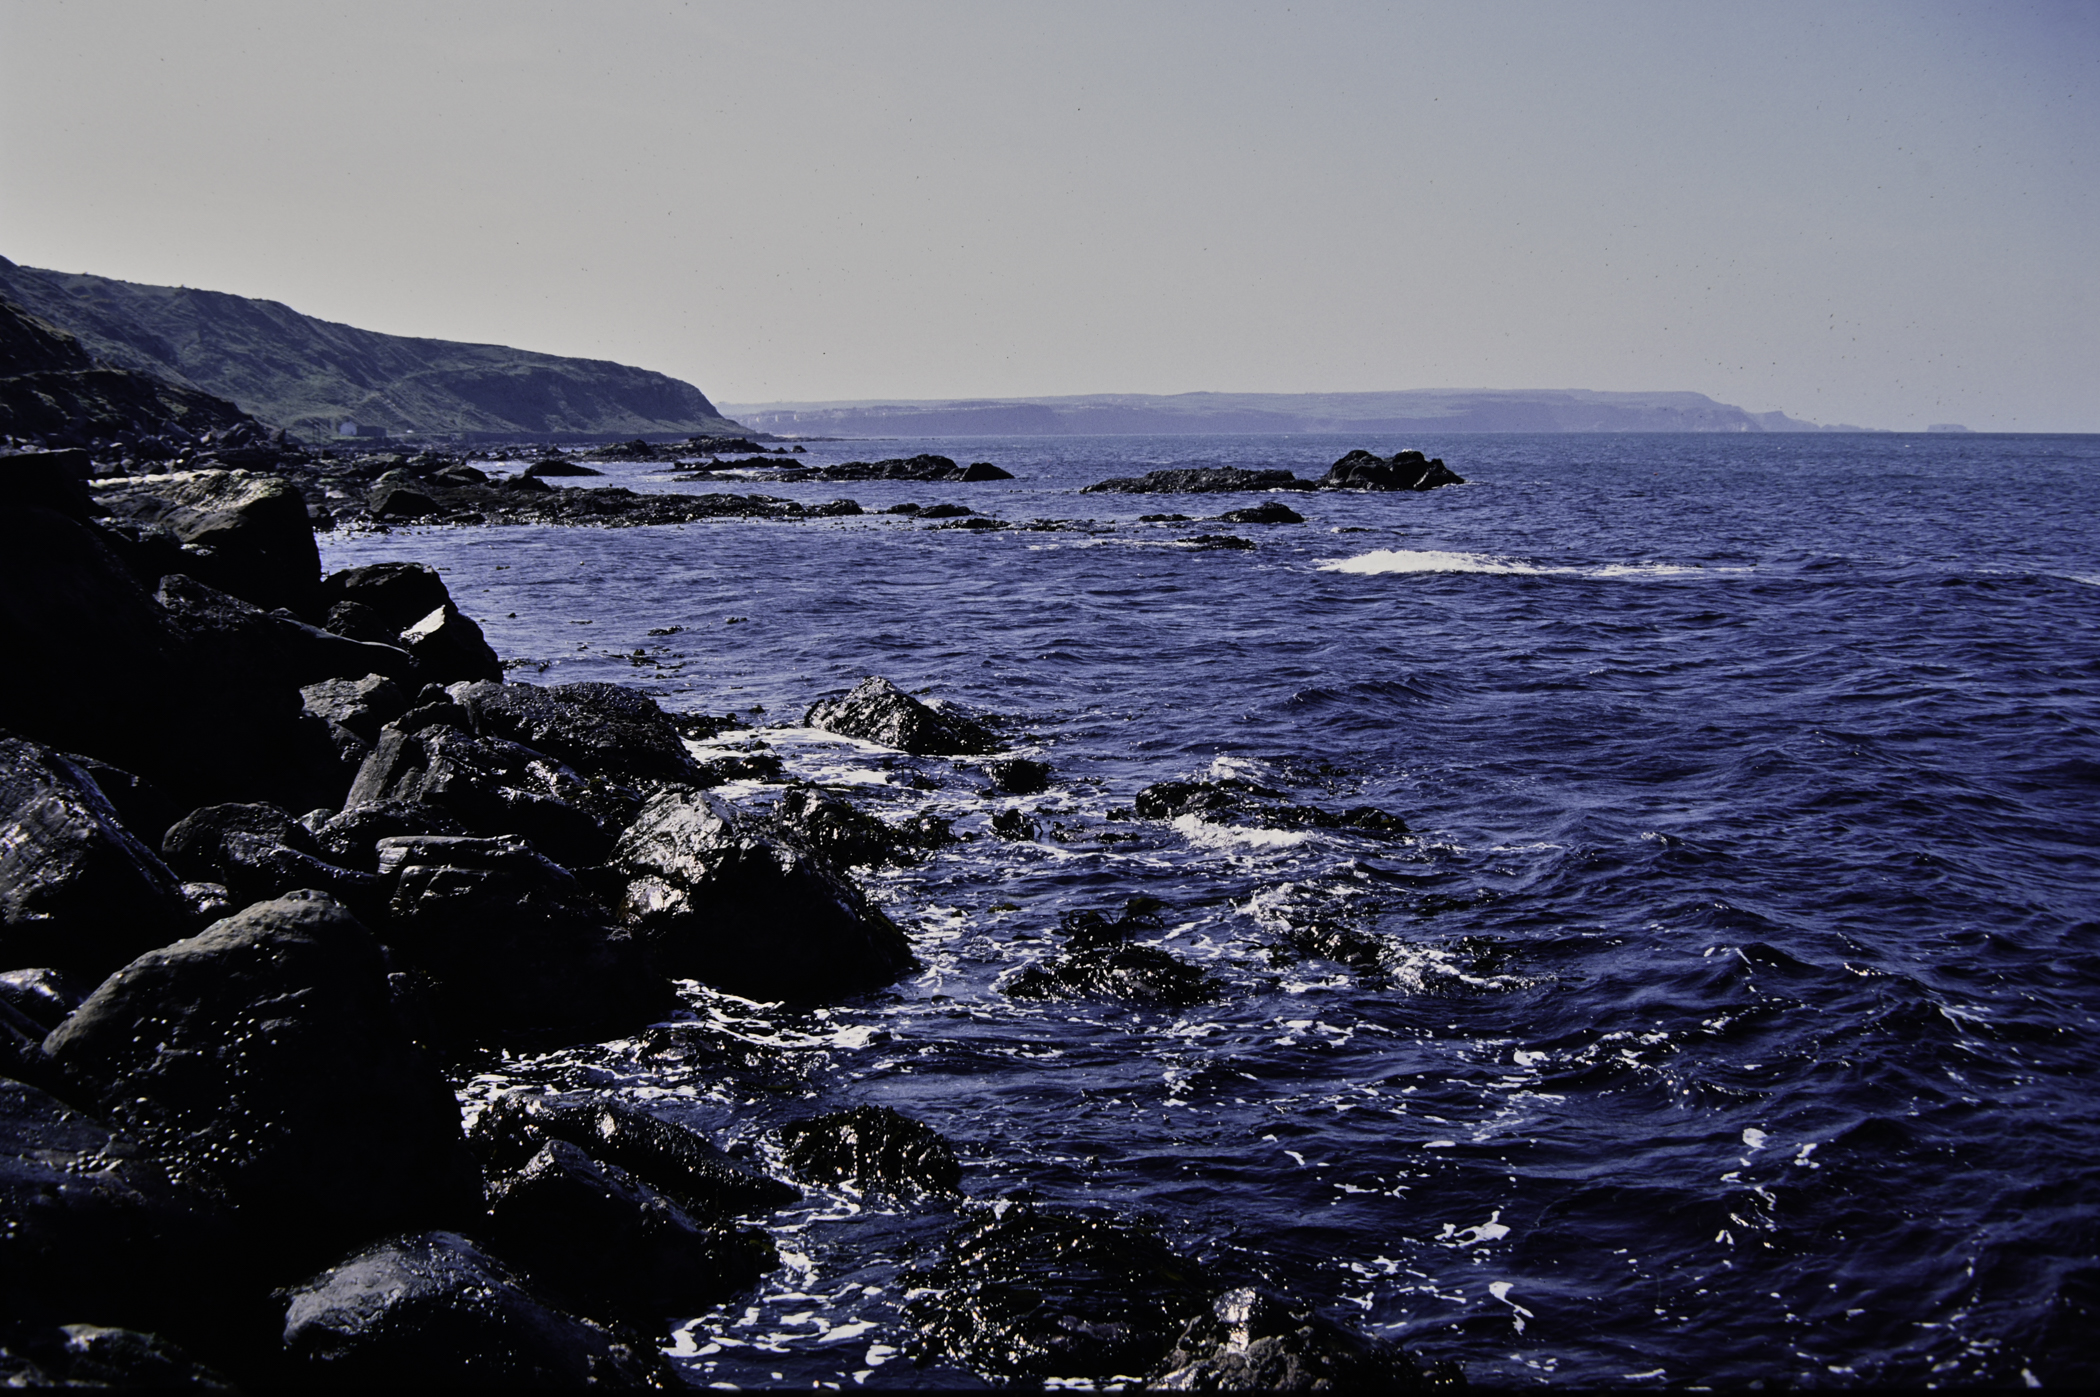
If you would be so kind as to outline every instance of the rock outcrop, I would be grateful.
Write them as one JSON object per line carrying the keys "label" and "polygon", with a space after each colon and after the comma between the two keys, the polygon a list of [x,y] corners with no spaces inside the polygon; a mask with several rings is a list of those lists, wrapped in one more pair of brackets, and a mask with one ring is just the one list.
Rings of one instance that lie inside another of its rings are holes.
{"label": "rock outcrop", "polygon": [[931,708],[878,676],[869,676],[843,697],[816,702],[804,718],[808,726],[922,755],[955,755],[980,754],[996,750],[1000,742],[986,727],[964,716]]}

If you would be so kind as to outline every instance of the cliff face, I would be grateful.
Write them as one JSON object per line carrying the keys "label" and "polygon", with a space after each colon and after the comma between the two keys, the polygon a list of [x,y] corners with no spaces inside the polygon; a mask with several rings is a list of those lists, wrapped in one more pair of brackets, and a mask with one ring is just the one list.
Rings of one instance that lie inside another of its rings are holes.
{"label": "cliff face", "polygon": [[278,302],[21,267],[0,257],[0,294],[76,337],[88,354],[111,365],[144,372],[233,401],[262,421],[311,438],[328,438],[345,417],[394,432],[580,436],[741,433],[696,387],[665,375],[606,361],[566,358],[503,347],[388,335],[307,317]]}
{"label": "cliff face", "polygon": [[188,435],[235,426],[247,419],[233,403],[147,373],[96,362],[76,338],[6,300],[0,298],[0,435],[64,439],[78,444],[124,431],[149,433],[175,427]]}
{"label": "cliff face", "polygon": [[1755,413],[1691,392],[1615,393],[1578,390],[1417,390],[1379,393],[1114,395],[994,400],[742,404],[733,409],[740,422],[769,432],[814,435],[1004,435],[1272,433],[1383,431],[1446,433],[1507,432],[1755,432],[1823,430],[1778,412]]}

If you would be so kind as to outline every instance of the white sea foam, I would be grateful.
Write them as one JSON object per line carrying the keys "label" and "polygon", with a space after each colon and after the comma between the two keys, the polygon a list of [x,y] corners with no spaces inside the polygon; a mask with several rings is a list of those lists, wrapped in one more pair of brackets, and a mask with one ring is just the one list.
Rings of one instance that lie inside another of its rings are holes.
{"label": "white sea foam", "polygon": [[1366,575],[1405,573],[1469,573],[1535,576],[1574,576],[1598,578],[1631,578],[1722,575],[1751,572],[1751,568],[1708,568],[1695,565],[1656,563],[1615,563],[1573,567],[1550,567],[1495,555],[1438,550],[1378,550],[1349,558],[1325,560],[1318,564],[1319,570]]}
{"label": "white sea foam", "polygon": [[1206,823],[1193,814],[1184,814],[1171,821],[1171,826],[1195,844],[1218,848],[1245,848],[1278,849],[1294,847],[1307,841],[1311,836],[1305,832],[1223,826]]}

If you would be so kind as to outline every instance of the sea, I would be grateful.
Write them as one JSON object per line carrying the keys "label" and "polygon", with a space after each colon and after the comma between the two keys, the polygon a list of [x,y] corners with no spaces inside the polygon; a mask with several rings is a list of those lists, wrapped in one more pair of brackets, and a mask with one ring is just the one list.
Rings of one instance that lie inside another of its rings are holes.
{"label": "sea", "polygon": [[[963,1203],[819,1188],[768,1222],[782,1261],[756,1291],[660,1335],[695,1383],[738,1386],[959,1387],[981,1379],[950,1361],[914,1357],[903,1309],[961,1211],[1015,1199],[1113,1214],[1156,1229],[1223,1279],[1266,1286],[1490,1386],[2061,1386],[2100,1382],[2100,437],[1882,434],[1031,437],[809,443],[799,465],[935,452],[1014,474],[987,484],[766,483],[763,471],[697,484],[645,462],[573,486],[859,500],[864,516],[634,528],[438,527],[323,536],[328,568],[399,558],[431,563],[523,681],[627,683],[672,708],[743,718],[701,753],[764,752],[885,820],[931,812],[965,838],[915,864],[861,872],[868,891],[910,934],[922,966],[887,990],[817,1010],[758,1004],[687,983],[680,1018],[630,1040],[471,1063],[456,1080],[466,1111],[517,1084],[610,1089],[768,1167],[779,1124],[863,1103],[893,1107],[948,1136],[964,1163]],[[1060,918],[1138,898],[1160,901],[1153,943],[1219,980],[1216,1000],[1186,1009],[1008,997],[1014,975],[1057,952]],[[979,761],[913,757],[805,727],[807,706],[870,676],[998,721],[1014,752],[1052,764],[1046,793],[992,794]],[[1313,476],[1353,447],[1440,456],[1466,483],[1419,494],[1082,495],[1089,482],[1178,466],[1282,468]],[[1403,818],[1407,834],[1118,817],[1150,783],[1232,777],[1329,809],[1371,805]],[[971,531],[876,510],[952,502],[1018,527]],[[1303,950],[1309,929],[1343,930],[1376,953],[1346,965]],[[1304,523],[1237,526],[1208,518],[1276,498]],[[747,780],[723,794],[762,811],[781,785]],[[990,817],[1017,808],[1035,836],[999,838]],[[1222,533],[1255,546],[1203,549],[1184,540]]]}

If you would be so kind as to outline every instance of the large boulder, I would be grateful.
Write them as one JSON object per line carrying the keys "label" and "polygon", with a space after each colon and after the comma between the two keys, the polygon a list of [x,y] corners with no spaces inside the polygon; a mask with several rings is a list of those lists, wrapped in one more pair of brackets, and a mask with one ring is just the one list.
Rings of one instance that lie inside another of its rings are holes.
{"label": "large boulder", "polygon": [[[477,624],[460,612],[435,569],[421,563],[385,562],[330,573],[319,590],[329,628],[346,635],[402,646],[414,654],[425,678],[441,683],[501,679],[501,663]],[[410,508],[410,497],[402,496],[402,509]],[[418,492],[409,492],[418,499],[428,500]]]}
{"label": "large boulder", "polygon": [[914,964],[906,937],[849,881],[824,861],[745,822],[728,804],[702,791],[669,789],[650,799],[617,844],[609,861],[627,881],[620,911],[648,939],[668,973],[696,978],[754,998],[810,1003],[883,986]]}
{"label": "large boulder", "polygon": [[1465,483],[1463,479],[1450,470],[1441,459],[1430,459],[1418,450],[1404,450],[1387,459],[1357,448],[1338,460],[1318,483],[1319,488],[1388,491],[1424,491],[1446,485]]}
{"label": "large boulder", "polygon": [[330,678],[300,687],[304,711],[345,730],[368,745],[377,741],[380,729],[409,708],[409,693],[384,674],[372,673],[359,678]]}
{"label": "large boulder", "polygon": [[916,1193],[953,1194],[962,1171],[952,1146],[937,1131],[888,1107],[865,1105],[785,1125],[779,1131],[788,1167],[800,1177],[821,1182],[844,1182],[866,1191],[906,1196]]}
{"label": "large boulder", "polygon": [[546,1304],[509,1268],[460,1234],[440,1231],[405,1235],[367,1248],[288,1291],[283,1332],[286,1367],[304,1383],[332,1388],[366,1390],[665,1388],[675,1385],[659,1353]]}
{"label": "large boulder", "polygon": [[304,498],[288,480],[239,470],[200,470],[142,479],[102,493],[102,502],[112,511],[134,521],[165,526],[181,543],[184,570],[218,588],[264,609],[284,607],[301,614],[311,614],[318,600],[321,578],[320,560]]}
{"label": "large boulder", "polygon": [[609,683],[577,683],[544,688],[532,684],[481,682],[451,685],[452,697],[468,712],[475,733],[518,743],[558,758],[586,777],[601,776],[620,781],[653,780],[696,782],[700,776],[677,728],[652,699],[631,689]]}
{"label": "large boulder", "polygon": [[555,861],[572,868],[601,863],[611,845],[611,837],[585,807],[594,798],[587,784],[571,769],[538,751],[500,739],[478,738],[444,723],[410,732],[388,726],[360,769],[342,808],[394,802],[430,805],[479,835],[519,834]]}
{"label": "large boulder", "polygon": [[632,1030],[674,1005],[668,987],[631,931],[617,924],[570,872],[540,855],[521,839],[401,835],[377,841],[379,876],[393,887],[383,934],[396,955],[438,983],[437,1015],[443,1025],[461,1034],[566,1041]]}
{"label": "large boulder", "polygon": [[386,800],[378,803],[349,805],[314,828],[315,841],[328,863],[369,873],[378,869],[377,843],[384,838],[406,835],[465,835],[470,832],[465,825],[434,805]]}
{"label": "large boulder", "polygon": [[175,875],[125,827],[95,782],[73,761],[37,744],[0,737],[0,964],[52,967],[98,980],[145,951],[178,939],[188,928],[188,910]]}
{"label": "large boulder", "polygon": [[320,893],[300,893],[253,906],[194,937],[140,957],[108,979],[43,1044],[68,1093],[167,1161],[178,1177],[223,1199],[236,1211],[245,1245],[276,1264],[307,1262],[391,1229],[439,1224],[473,1213],[479,1174],[464,1144],[457,1105],[437,1068],[414,1048],[395,1013],[380,945],[343,907]]}
{"label": "large boulder", "polygon": [[427,678],[440,683],[501,679],[502,664],[477,624],[449,602],[404,629],[399,637]]}
{"label": "large boulder", "polygon": [[311,626],[288,614],[263,610],[182,573],[163,576],[155,596],[201,661],[266,675],[278,685],[294,689],[323,680],[379,674],[405,681],[418,673],[417,661],[405,648],[355,640]]}
{"label": "large boulder", "polygon": [[1225,493],[1276,490],[1309,490],[1315,488],[1315,482],[1303,479],[1286,470],[1250,470],[1238,468],[1178,468],[1149,472],[1145,476],[1113,478],[1084,487],[1081,493]]}
{"label": "large boulder", "polygon": [[265,798],[298,810],[332,802],[339,793],[338,759],[323,725],[306,721],[297,693],[271,668],[261,672],[201,648],[136,579],[100,529],[46,509],[0,507],[0,654],[7,655],[8,681],[0,686],[0,727],[64,751],[86,754],[150,780],[183,808],[219,800]]}
{"label": "large boulder", "polygon": [[211,1214],[132,1141],[33,1086],[0,1079],[0,1313],[14,1321],[71,1322],[91,1314],[104,1322],[153,1325],[188,1312],[185,1291],[216,1287],[218,1268],[234,1262],[210,1247]]}
{"label": "large boulder", "polygon": [[359,911],[374,912],[383,901],[380,882],[371,874],[327,863],[312,833],[284,809],[265,803],[230,803],[196,809],[169,828],[161,848],[171,867],[188,881],[222,884],[237,907],[301,889],[321,890]]}
{"label": "large boulder", "polygon": [[407,562],[385,562],[342,570],[328,575],[321,585],[321,604],[329,609],[347,603],[367,609],[394,636],[452,600],[439,574],[426,564]]}
{"label": "large boulder", "polygon": [[584,1312],[647,1319],[703,1313],[753,1283],[776,1263],[775,1249],[764,1234],[699,1222],[669,1198],[616,1166],[602,1163],[568,1140],[549,1140],[514,1173],[498,1178],[489,1189],[490,1238],[500,1253],[531,1272],[552,1294]]}
{"label": "large boulder", "polygon": [[959,714],[935,710],[878,676],[869,676],[843,697],[820,701],[809,709],[804,719],[808,726],[922,755],[959,755],[988,753],[998,748],[998,740],[982,725]]}
{"label": "large boulder", "polygon": [[801,1197],[795,1187],[749,1169],[694,1132],[626,1104],[609,1094],[586,1092],[558,1094],[516,1090],[497,1095],[477,1118],[468,1140],[492,1172],[516,1171],[551,1141],[562,1140],[581,1148],[597,1162],[619,1168],[674,1200],[691,1216],[711,1223],[741,1214],[772,1211]]}

